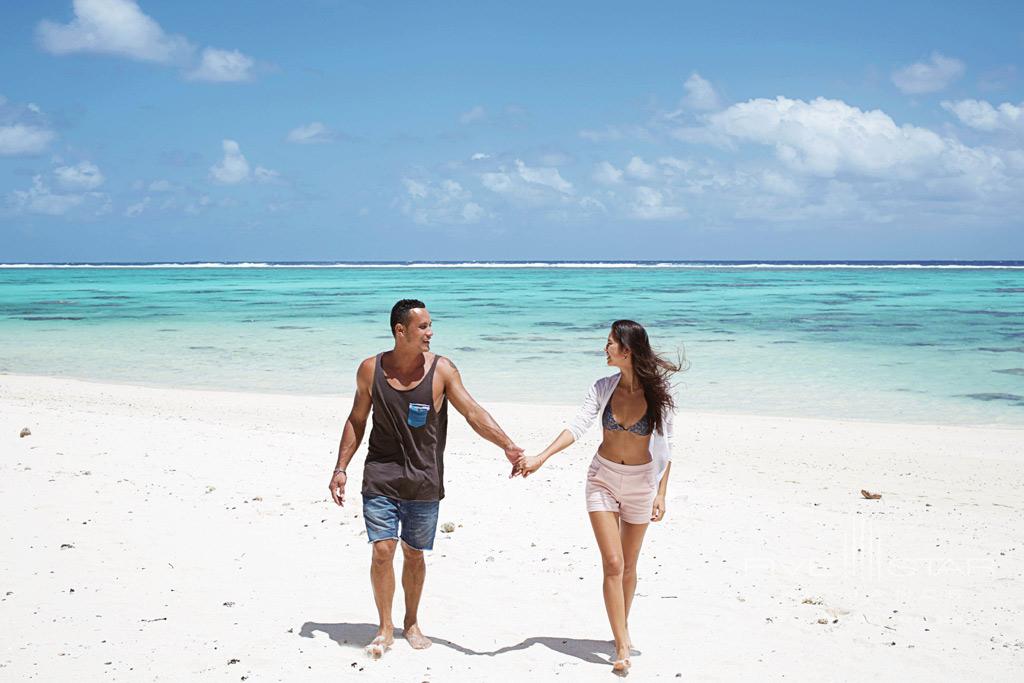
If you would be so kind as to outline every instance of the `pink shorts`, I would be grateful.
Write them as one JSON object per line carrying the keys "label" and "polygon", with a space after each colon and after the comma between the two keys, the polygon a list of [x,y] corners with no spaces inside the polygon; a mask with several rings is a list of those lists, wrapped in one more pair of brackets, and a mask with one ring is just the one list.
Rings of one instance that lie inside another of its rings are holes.
{"label": "pink shorts", "polygon": [[633,524],[645,524],[651,521],[653,503],[657,490],[657,474],[653,462],[641,465],[626,465],[613,462],[595,454],[588,471],[586,483],[587,512],[609,511],[618,513],[623,521]]}

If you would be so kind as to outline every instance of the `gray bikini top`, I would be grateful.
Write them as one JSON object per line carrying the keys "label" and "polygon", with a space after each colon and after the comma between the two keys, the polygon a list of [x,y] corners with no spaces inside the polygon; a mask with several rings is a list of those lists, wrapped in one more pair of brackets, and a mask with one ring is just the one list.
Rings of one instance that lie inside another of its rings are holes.
{"label": "gray bikini top", "polygon": [[604,428],[610,431],[626,431],[641,436],[647,436],[652,433],[652,429],[649,418],[646,414],[639,420],[627,429],[618,423],[614,417],[611,408],[611,401],[609,400],[605,407],[602,418],[602,423]]}

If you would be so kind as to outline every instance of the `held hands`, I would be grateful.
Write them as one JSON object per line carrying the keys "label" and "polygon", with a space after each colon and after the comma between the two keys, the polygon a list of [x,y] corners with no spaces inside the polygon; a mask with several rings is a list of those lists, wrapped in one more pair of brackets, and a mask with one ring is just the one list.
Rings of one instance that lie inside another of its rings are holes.
{"label": "held hands", "polygon": [[525,478],[539,469],[544,464],[545,459],[538,455],[530,457],[524,456],[517,461],[513,472],[519,474]]}
{"label": "held hands", "polygon": [[332,477],[329,486],[333,500],[339,506],[343,506],[345,499],[345,487],[347,480],[347,475],[343,472],[337,472]]}
{"label": "held hands", "polygon": [[511,443],[503,449],[506,457],[513,466],[509,476],[510,479],[518,475],[517,464],[524,454],[524,450],[513,443]]}
{"label": "held hands", "polygon": [[664,496],[659,494],[655,498],[653,504],[651,519],[652,522],[658,522],[662,520],[666,512]]}

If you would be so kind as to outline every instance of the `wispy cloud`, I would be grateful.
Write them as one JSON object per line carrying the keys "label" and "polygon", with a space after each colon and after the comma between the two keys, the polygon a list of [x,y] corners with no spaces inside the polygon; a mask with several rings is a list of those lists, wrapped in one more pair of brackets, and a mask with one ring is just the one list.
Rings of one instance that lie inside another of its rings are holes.
{"label": "wispy cloud", "polygon": [[643,180],[649,180],[655,176],[656,170],[654,166],[645,162],[640,156],[633,156],[626,166],[626,173],[633,178]]}
{"label": "wispy cloud", "polygon": [[694,71],[684,84],[686,94],[683,98],[681,104],[687,108],[702,111],[718,110],[721,106],[720,99],[718,94],[710,82],[701,77],[698,73]]}
{"label": "wispy cloud", "polygon": [[679,219],[687,217],[687,212],[684,207],[667,203],[665,194],[661,191],[647,186],[637,186],[633,191],[631,206],[632,217],[642,220],[658,220]]}
{"label": "wispy cloud", "polygon": [[98,192],[57,192],[51,188],[42,175],[35,175],[29,188],[25,190],[13,190],[8,197],[8,204],[14,212],[46,215],[51,216],[62,216],[70,213],[76,209],[84,210],[88,209],[97,214],[102,214],[109,210],[109,196]]}
{"label": "wispy cloud", "polygon": [[299,144],[322,144],[334,142],[336,138],[335,134],[324,124],[320,122],[312,122],[308,124],[301,125],[293,129],[287,134],[286,139],[289,142]]}
{"label": "wispy cloud", "polygon": [[0,125],[0,156],[34,155],[44,152],[56,134],[49,130],[33,126],[21,124],[12,125]]}
{"label": "wispy cloud", "polygon": [[557,191],[564,194],[569,194],[573,192],[573,188],[572,184],[564,179],[556,168],[529,167],[522,161],[517,159],[515,163],[519,176],[526,182],[552,188]]}
{"label": "wispy cloud", "polygon": [[104,176],[96,165],[88,161],[83,161],[75,165],[58,167],[54,170],[54,174],[59,184],[65,189],[80,190],[90,190],[101,186],[105,180]]}
{"label": "wispy cloud", "polygon": [[124,214],[126,217],[133,218],[142,214],[150,203],[151,198],[147,196],[143,199],[130,205],[125,209]]}
{"label": "wispy cloud", "polygon": [[44,181],[41,175],[35,175],[31,187],[26,190],[13,190],[11,197],[14,210],[55,216],[62,215],[82,203],[85,195],[77,194],[64,194],[54,193]]}
{"label": "wispy cloud", "polygon": [[405,196],[398,201],[403,213],[419,225],[468,225],[477,223],[487,217],[488,213],[481,205],[474,201],[472,193],[455,180],[448,178],[436,183],[409,178],[403,178],[402,182],[405,189]]}
{"label": "wispy cloud", "polygon": [[14,105],[0,95],[0,156],[26,156],[37,155],[45,151],[56,137],[39,107],[34,104]]}
{"label": "wispy cloud", "polygon": [[596,166],[592,175],[594,181],[600,184],[607,185],[615,185],[622,182],[624,173],[608,161],[601,161]]}
{"label": "wispy cloud", "polygon": [[191,80],[220,83],[229,82],[245,82],[253,79],[252,69],[255,63],[253,59],[237,50],[225,50],[214,48],[205,48],[198,66],[189,72],[186,77]]}
{"label": "wispy cloud", "polygon": [[906,66],[894,71],[891,77],[894,84],[903,92],[907,94],[923,94],[935,92],[945,89],[948,85],[962,77],[966,70],[965,64],[958,59],[947,57],[935,51],[929,59]]}
{"label": "wispy cloud", "polygon": [[487,115],[486,109],[481,105],[476,105],[469,110],[463,113],[458,117],[461,124],[469,124],[479,122],[485,119]]}

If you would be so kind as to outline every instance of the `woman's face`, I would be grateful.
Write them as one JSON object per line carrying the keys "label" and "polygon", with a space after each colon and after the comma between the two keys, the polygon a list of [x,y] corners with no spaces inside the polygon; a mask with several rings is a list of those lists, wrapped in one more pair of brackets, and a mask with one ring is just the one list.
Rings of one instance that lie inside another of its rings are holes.
{"label": "woman's face", "polygon": [[630,366],[629,350],[621,345],[615,338],[613,334],[609,332],[605,348],[607,365],[611,366],[621,368]]}

